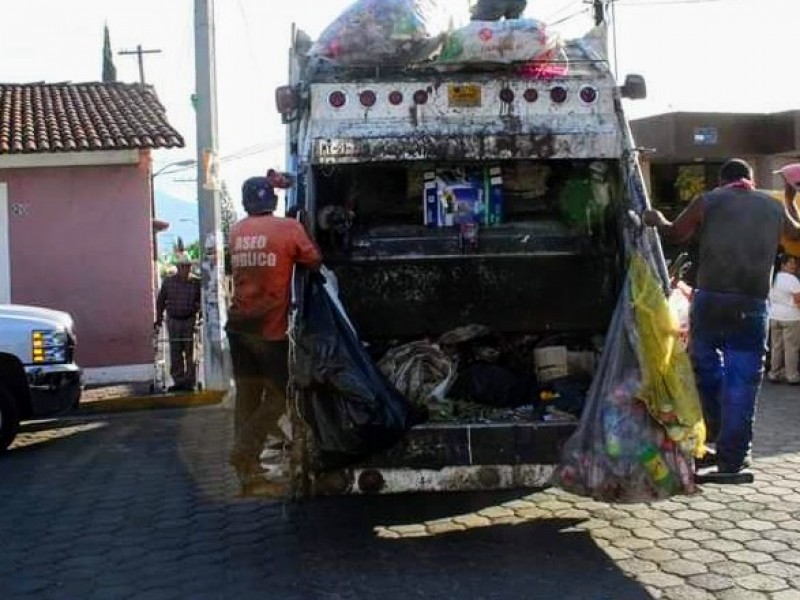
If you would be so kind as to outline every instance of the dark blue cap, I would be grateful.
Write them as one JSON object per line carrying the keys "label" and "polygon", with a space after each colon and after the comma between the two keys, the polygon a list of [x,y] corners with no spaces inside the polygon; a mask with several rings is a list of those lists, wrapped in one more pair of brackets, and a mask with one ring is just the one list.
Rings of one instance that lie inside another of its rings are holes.
{"label": "dark blue cap", "polygon": [[246,179],[242,186],[243,207],[249,215],[254,215],[274,212],[277,205],[277,197],[272,186],[266,177],[260,176],[256,176]]}

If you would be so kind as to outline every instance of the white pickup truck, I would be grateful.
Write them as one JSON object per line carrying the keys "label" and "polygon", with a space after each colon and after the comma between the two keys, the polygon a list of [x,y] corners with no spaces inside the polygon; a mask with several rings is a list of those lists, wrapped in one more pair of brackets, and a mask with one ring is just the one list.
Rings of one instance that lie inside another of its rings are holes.
{"label": "white pickup truck", "polygon": [[0,452],[4,451],[14,439],[18,431],[20,420],[59,413],[76,407],[81,397],[81,370],[74,362],[75,339],[73,318],[65,312],[30,306],[0,304]]}

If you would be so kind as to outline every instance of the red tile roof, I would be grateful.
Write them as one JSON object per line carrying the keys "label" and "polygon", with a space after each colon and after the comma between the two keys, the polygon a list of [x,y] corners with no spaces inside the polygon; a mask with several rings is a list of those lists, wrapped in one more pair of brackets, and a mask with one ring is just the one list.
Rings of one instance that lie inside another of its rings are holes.
{"label": "red tile roof", "polygon": [[91,82],[87,83],[29,84],[0,84],[0,155],[13,154],[183,147],[184,139],[167,121],[164,107],[160,103],[152,86],[114,82],[105,83]]}

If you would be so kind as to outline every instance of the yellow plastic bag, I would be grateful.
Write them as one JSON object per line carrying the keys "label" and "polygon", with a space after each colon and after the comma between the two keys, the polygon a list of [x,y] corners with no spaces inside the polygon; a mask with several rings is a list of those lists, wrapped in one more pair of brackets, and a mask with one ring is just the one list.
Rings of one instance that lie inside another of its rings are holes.
{"label": "yellow plastic bag", "polygon": [[680,328],[676,317],[670,309],[667,300],[657,279],[645,260],[638,252],[632,256],[630,268],[631,292],[637,331],[637,346],[642,374],[642,384],[636,396],[646,405],[651,416],[663,425],[668,436],[688,453],[698,457],[704,453],[706,433],[700,401],[689,357],[679,340]]}

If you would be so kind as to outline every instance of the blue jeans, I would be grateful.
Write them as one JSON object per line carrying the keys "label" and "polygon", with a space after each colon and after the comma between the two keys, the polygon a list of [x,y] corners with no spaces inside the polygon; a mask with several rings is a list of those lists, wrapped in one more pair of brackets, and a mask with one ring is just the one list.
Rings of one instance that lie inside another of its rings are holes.
{"label": "blue jeans", "polygon": [[767,301],[738,295],[697,290],[694,296],[690,315],[691,337],[689,350],[702,403],[709,439],[717,443],[717,461],[720,472],[737,472],[744,467],[750,453],[756,404],[764,372],[768,324]]}

